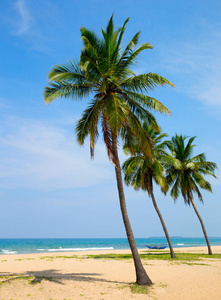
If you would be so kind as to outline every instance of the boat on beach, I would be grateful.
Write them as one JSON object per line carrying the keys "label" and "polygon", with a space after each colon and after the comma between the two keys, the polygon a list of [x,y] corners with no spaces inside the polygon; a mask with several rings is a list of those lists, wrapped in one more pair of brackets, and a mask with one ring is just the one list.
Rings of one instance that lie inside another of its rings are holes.
{"label": "boat on beach", "polygon": [[150,249],[164,249],[168,246],[164,246],[150,245],[145,245]]}

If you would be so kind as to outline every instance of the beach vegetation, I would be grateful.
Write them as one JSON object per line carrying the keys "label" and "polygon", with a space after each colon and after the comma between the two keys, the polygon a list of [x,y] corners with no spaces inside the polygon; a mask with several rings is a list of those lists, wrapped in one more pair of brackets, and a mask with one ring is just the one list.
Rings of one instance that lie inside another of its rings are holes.
{"label": "beach vegetation", "polygon": [[116,284],[116,289],[120,290],[123,289],[128,288],[128,285],[121,285],[123,284],[119,285],[121,284]]}
{"label": "beach vegetation", "polygon": [[4,276],[0,276],[0,286],[6,283],[9,283],[16,280],[29,280],[33,277],[32,276],[24,275],[17,275],[14,274],[10,275]]}
{"label": "beach vegetation", "polygon": [[47,104],[58,98],[70,98],[75,100],[84,98],[91,99],[88,106],[84,111],[76,126],[77,141],[80,145],[84,145],[86,138],[90,137],[90,150],[91,158],[94,158],[95,145],[101,133],[107,150],[108,157],[114,166],[119,198],[121,212],[135,267],[136,273],[136,280],[137,284],[151,285],[152,283],[143,266],[138,253],[126,206],[120,163],[118,153],[119,144],[121,140],[131,139],[135,136],[139,141],[142,148],[151,158],[151,140],[147,133],[142,127],[142,121],[146,120],[150,127],[158,131],[159,127],[154,116],[150,113],[149,109],[168,114],[171,112],[163,104],[146,94],[151,90],[157,86],[174,85],[165,78],[155,73],[148,73],[137,75],[131,70],[135,64],[140,53],[154,47],[149,43],[144,43],[138,46],[140,35],[138,31],[123,50],[122,40],[129,18],[125,20],[123,25],[120,29],[115,29],[112,15],[108,22],[106,29],[101,29],[102,36],[100,37],[93,31],[83,27],[81,29],[81,39],[83,43],[79,61],[73,60],[65,64],[54,66],[48,74],[49,85],[44,89],[44,99]]}
{"label": "beach vegetation", "polygon": [[139,140],[135,138],[131,141],[126,140],[124,144],[124,153],[131,156],[123,164],[122,169],[124,173],[124,180],[127,185],[131,185],[135,190],[142,190],[147,192],[149,196],[152,200],[153,205],[157,213],[164,231],[170,250],[171,258],[175,258],[174,252],[166,226],[161,213],[156,202],[153,190],[153,182],[160,186],[162,190],[166,192],[168,189],[168,184],[165,178],[164,173],[164,167],[162,161],[162,157],[166,155],[165,149],[166,149],[168,142],[163,139],[168,135],[164,133],[157,132],[153,129],[145,122],[143,124],[143,128],[147,133],[149,137],[152,140],[151,149],[152,154],[151,157],[143,151],[140,145]]}
{"label": "beach vegetation", "polygon": [[198,265],[203,266],[211,266],[209,264],[201,263],[187,262],[181,262],[179,263],[190,265],[190,266],[195,265],[197,265],[200,266]]}
{"label": "beach vegetation", "polygon": [[168,285],[161,282],[159,283],[159,287],[160,287],[164,288],[168,286]]}
{"label": "beach vegetation", "polygon": [[205,179],[204,175],[210,175],[216,178],[214,172],[217,166],[214,162],[207,161],[204,152],[193,157],[193,152],[195,145],[193,144],[195,137],[188,138],[188,137],[176,134],[168,145],[171,154],[164,156],[164,163],[166,170],[166,178],[168,183],[171,188],[170,193],[171,197],[176,201],[180,193],[182,196],[186,205],[192,206],[200,222],[206,241],[208,249],[208,254],[212,256],[212,251],[203,221],[196,207],[195,203],[193,199],[193,195],[196,194],[201,202],[203,203],[203,198],[200,189],[212,192],[212,188],[210,183]]}
{"label": "beach vegetation", "polygon": [[12,274],[10,275],[6,275],[8,276],[2,275],[0,277],[0,286],[4,284],[9,283],[13,281],[20,280],[28,280],[29,284],[33,285],[34,284],[41,283],[43,279],[44,280],[58,283],[58,279],[56,278],[51,277],[47,276],[34,276],[19,274]]}
{"label": "beach vegetation", "polygon": [[[177,253],[175,258],[173,260],[171,257],[170,252],[162,252],[156,253],[154,252],[152,253],[148,251],[145,254],[144,251],[140,255],[141,259],[146,260],[159,260],[180,261],[196,261],[204,259],[211,259],[211,256],[207,254],[195,253]],[[98,254],[96,255],[86,255],[85,258],[102,259],[125,260],[132,259],[132,255],[130,254]],[[215,259],[221,259],[221,254],[214,254],[212,258]]]}
{"label": "beach vegetation", "polygon": [[[132,255],[130,254],[120,254],[106,253],[108,254],[103,254],[83,255],[79,256],[75,255],[71,256],[56,256],[53,258],[60,259],[69,259],[71,258],[81,260],[88,259],[103,259],[124,260],[128,260],[132,259]],[[140,253],[140,257],[144,260],[156,260],[160,259],[165,260],[171,260],[171,256],[169,251],[162,251],[158,250],[154,251],[145,250]],[[199,253],[183,253],[179,252],[176,256],[175,261],[189,261],[200,260],[210,258],[212,257],[207,254]],[[221,254],[213,254],[213,259],[221,259]],[[2,278],[6,278],[4,275],[0,276],[0,280]]]}
{"label": "beach vegetation", "polygon": [[138,294],[147,294],[149,293],[148,288],[147,286],[142,286],[135,283],[134,284],[130,284],[130,286],[129,286],[131,290],[131,291],[134,295],[135,293]]}
{"label": "beach vegetation", "polygon": [[58,255],[60,256],[56,256],[53,258],[62,258],[69,259],[78,258],[80,257],[76,255],[66,256],[62,256]]}

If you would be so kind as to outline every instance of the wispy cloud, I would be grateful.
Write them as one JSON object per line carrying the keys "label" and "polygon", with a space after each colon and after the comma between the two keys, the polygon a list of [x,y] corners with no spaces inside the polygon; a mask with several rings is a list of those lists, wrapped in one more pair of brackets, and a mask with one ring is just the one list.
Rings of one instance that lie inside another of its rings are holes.
{"label": "wispy cloud", "polygon": [[190,97],[198,100],[208,106],[221,108],[221,90],[219,77],[221,77],[221,35],[213,32],[209,39],[202,40],[197,38],[189,43],[183,41],[174,49],[169,49],[170,52],[167,52],[165,60],[166,60],[165,68],[172,73],[177,75],[177,80],[180,80],[179,88]]}
{"label": "wispy cloud", "polygon": [[59,35],[57,34],[55,35],[53,30],[51,24],[56,24],[58,30],[59,26],[63,26],[63,22],[59,21],[60,12],[56,4],[52,1],[39,0],[37,1],[20,0],[16,0],[11,8],[13,7],[12,18],[6,15],[6,22],[10,24],[12,28],[11,34],[18,37],[26,43],[20,43],[19,46],[32,51],[42,52],[49,55],[51,44]]}
{"label": "wispy cloud", "polygon": [[199,100],[208,106],[221,108],[221,91],[220,82],[219,78],[221,77],[221,57],[206,55],[203,56],[195,54],[189,55],[179,53],[169,60],[170,68],[175,72],[181,74],[187,78],[184,82],[187,82],[188,88],[184,83],[182,88],[188,93],[190,97],[193,97]]}
{"label": "wispy cloud", "polygon": [[[219,107],[221,110],[221,88],[220,83],[215,74],[211,75],[213,76],[210,76],[209,80],[203,84],[203,82],[200,87],[195,87],[195,94],[196,96],[199,100],[207,105],[214,107]],[[221,75],[220,73],[219,77],[219,79]]]}
{"label": "wispy cloud", "polygon": [[26,1],[24,0],[18,0],[15,4],[15,8],[16,8],[20,16],[20,20],[18,26],[16,34],[20,35],[28,31],[30,27],[30,25],[31,17],[29,12],[26,6]]}
{"label": "wispy cloud", "polygon": [[95,161],[91,161],[89,155],[89,147],[80,148],[76,143],[72,134],[59,127],[53,126],[41,121],[11,117],[6,120],[2,121],[1,128],[5,129],[1,132],[0,145],[1,143],[0,153],[0,176],[1,180],[0,187],[9,189],[18,188],[31,188],[40,189],[44,188],[49,189],[77,188],[91,186],[108,182],[112,179],[113,175],[111,166],[107,159],[104,147],[98,144],[96,148],[96,157]]}

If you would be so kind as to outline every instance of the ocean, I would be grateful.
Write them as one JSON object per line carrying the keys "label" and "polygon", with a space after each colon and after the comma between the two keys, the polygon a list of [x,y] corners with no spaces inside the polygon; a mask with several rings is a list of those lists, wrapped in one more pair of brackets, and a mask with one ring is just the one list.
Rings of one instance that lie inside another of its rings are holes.
{"label": "ocean", "polygon": [[[129,245],[127,239],[121,238],[84,238],[80,239],[72,238],[34,238],[32,239],[0,239],[0,255],[7,254],[21,254],[44,253],[48,253],[70,251],[72,252],[77,251],[104,250],[123,249],[129,249]],[[206,246],[206,242],[204,238],[173,237],[171,237],[171,240],[173,247],[185,247]],[[161,237],[151,237],[149,238],[137,238],[136,241],[138,249],[146,248],[146,245],[167,245],[166,239]],[[209,238],[211,246],[221,245],[221,238]]]}

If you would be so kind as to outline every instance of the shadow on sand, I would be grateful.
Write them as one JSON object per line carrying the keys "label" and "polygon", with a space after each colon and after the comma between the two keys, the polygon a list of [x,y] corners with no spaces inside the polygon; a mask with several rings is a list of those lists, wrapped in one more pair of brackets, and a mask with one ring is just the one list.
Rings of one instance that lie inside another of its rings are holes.
{"label": "shadow on sand", "polygon": [[70,281],[77,281],[98,282],[104,282],[121,284],[127,284],[127,282],[113,281],[97,277],[103,275],[99,273],[62,273],[57,270],[51,269],[48,270],[40,271],[28,271],[24,273],[12,273],[14,274],[6,273],[1,273],[0,277],[2,278],[1,283],[4,283],[12,281],[19,279],[29,279],[31,284],[35,284],[40,283],[44,280],[57,283],[63,285],[63,281],[69,280]]}

